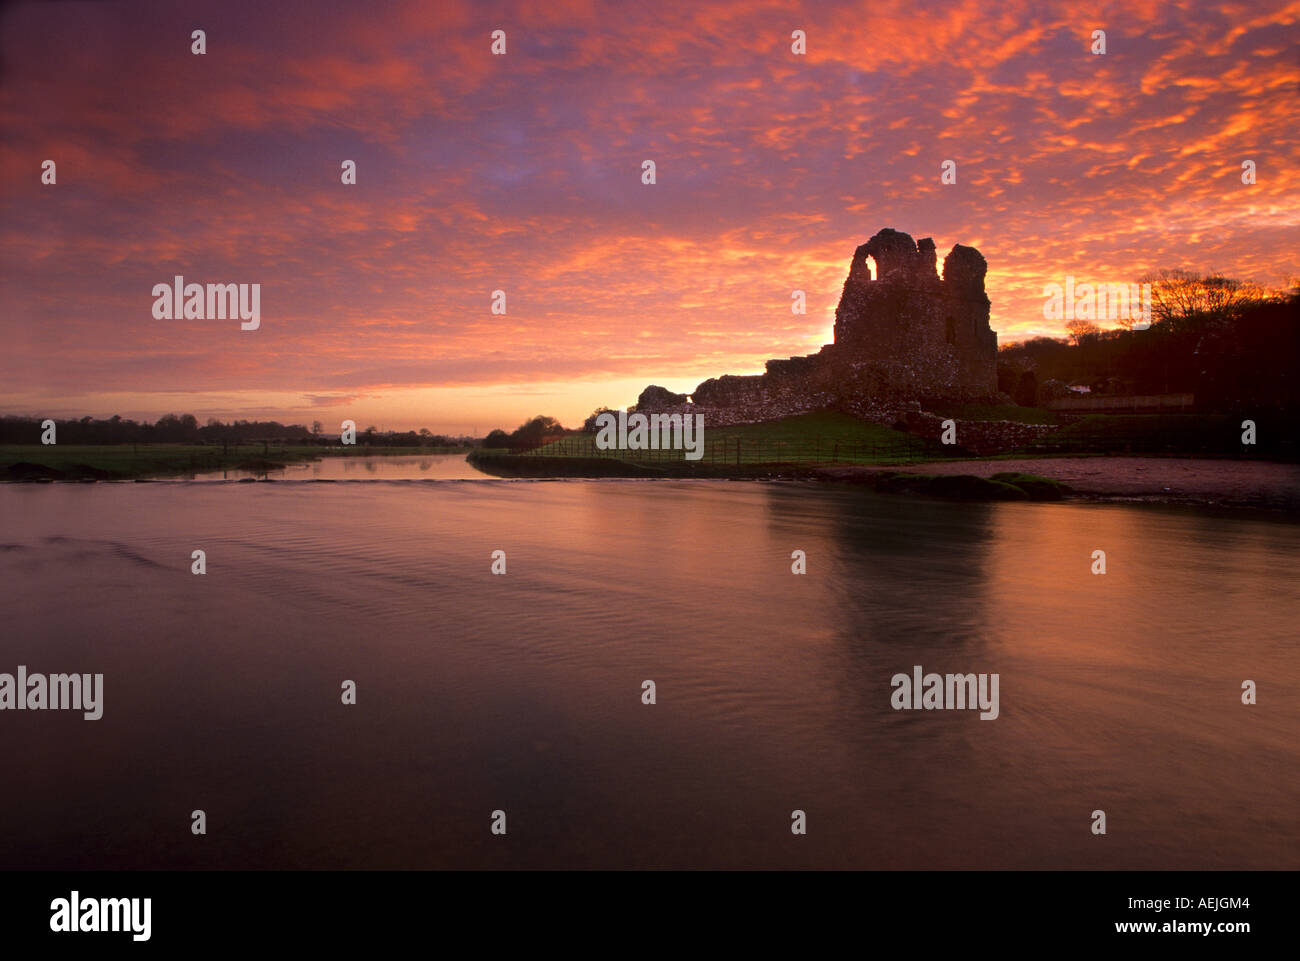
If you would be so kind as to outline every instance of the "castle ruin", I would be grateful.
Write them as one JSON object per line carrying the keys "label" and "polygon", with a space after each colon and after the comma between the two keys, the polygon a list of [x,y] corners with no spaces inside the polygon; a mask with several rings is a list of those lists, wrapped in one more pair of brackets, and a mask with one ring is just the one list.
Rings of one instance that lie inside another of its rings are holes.
{"label": "castle ruin", "polygon": [[[956,244],[945,258],[942,278],[937,274],[935,244],[929,237],[916,242],[907,233],[885,228],[856,249],[835,315],[834,341],[812,355],[767,361],[765,374],[749,376],[725,375],[702,382],[689,397],[651,385],[643,392],[635,409],[642,412],[698,412],[712,425],[759,422],[820,409],[839,409],[888,424],[918,411],[926,403],[990,401],[997,397],[997,336],[989,325],[990,302],[983,287],[988,264],[976,248]],[[873,279],[868,258],[876,265]]]}

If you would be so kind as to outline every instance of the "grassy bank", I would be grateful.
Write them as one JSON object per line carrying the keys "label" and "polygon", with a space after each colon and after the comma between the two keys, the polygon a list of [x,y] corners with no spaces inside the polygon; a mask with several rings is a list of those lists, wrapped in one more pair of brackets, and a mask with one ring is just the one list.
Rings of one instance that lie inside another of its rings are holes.
{"label": "grassy bank", "polygon": [[950,450],[935,442],[838,412],[824,411],[788,417],[766,423],[711,427],[706,420],[699,461],[686,461],[682,450],[602,451],[595,447],[596,434],[575,432],[517,456],[556,460],[616,460],[631,464],[650,465],[669,473],[695,476],[706,468],[730,467],[741,468],[799,464],[838,463],[873,465],[903,464],[952,456]]}
{"label": "grassy bank", "polygon": [[572,457],[520,456],[503,451],[474,451],[469,457],[470,463],[486,473],[501,477],[574,478],[629,478],[800,479],[838,481],[867,487],[882,493],[919,495],[944,499],[982,501],[995,500],[1048,501],[1062,500],[1071,490],[1065,485],[1040,476],[1022,472],[1004,472],[986,478],[970,475],[933,475],[882,470],[862,471],[861,465],[833,467],[769,464],[713,465],[698,463],[690,469],[659,464],[639,464],[606,457],[588,458]]}
{"label": "grassy bank", "polygon": [[315,460],[327,456],[417,456],[441,453],[463,453],[464,448],[440,448],[268,445],[258,443],[224,448],[210,445],[152,444],[130,445],[0,445],[0,480],[23,481],[56,480],[124,480],[154,477],[182,476],[213,471],[234,470],[261,473],[281,469],[292,463]]}
{"label": "grassy bank", "polygon": [[0,477],[9,480],[118,480],[157,476],[171,476],[226,469],[259,471],[275,469],[291,462],[314,459],[320,454],[317,449],[292,447],[264,449],[262,444],[234,446],[224,451],[219,447],[203,445],[103,445],[0,445]]}
{"label": "grassy bank", "polygon": [[500,477],[575,478],[684,478],[747,479],[813,477],[817,474],[814,465],[755,463],[729,464],[681,461],[671,462],[634,462],[606,456],[597,457],[517,455],[504,450],[474,450],[468,457],[469,463],[485,473]]}

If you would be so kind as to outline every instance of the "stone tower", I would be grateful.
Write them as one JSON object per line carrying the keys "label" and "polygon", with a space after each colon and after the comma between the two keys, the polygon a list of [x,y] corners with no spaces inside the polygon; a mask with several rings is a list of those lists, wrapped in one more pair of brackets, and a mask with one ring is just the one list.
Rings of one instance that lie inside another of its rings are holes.
{"label": "stone tower", "polygon": [[[916,242],[908,234],[886,228],[856,249],[836,312],[833,347],[827,350],[841,376],[877,398],[962,401],[990,398],[996,394],[996,333],[989,327],[990,303],[983,286],[988,265],[976,248],[956,244],[945,258],[942,280],[936,271],[936,247],[929,237]],[[875,262],[877,275],[872,279],[867,258]]]}

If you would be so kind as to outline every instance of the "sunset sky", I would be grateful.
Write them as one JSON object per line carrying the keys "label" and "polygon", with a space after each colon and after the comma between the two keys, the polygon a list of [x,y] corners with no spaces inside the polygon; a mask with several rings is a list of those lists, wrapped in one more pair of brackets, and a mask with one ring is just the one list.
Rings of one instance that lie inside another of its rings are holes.
{"label": "sunset sky", "polygon": [[[154,417],[167,412],[338,424],[484,433],[544,412],[574,426],[597,405],[626,406],[648,382],[688,391],[709,375],[761,372],[764,359],[812,352],[831,340],[832,317],[854,248],[884,226],[935,239],[940,259],[955,242],[977,246],[988,260],[992,324],[1001,342],[1063,332],[1042,319],[1043,286],[1066,278],[1125,283],[1159,267],[1212,270],[1278,287],[1300,270],[1300,2],[1059,4],[1043,0],[835,3],[223,2],[17,2],[0,12],[0,413]],[[151,289],[179,274],[196,283],[261,283],[261,329],[246,332],[231,320],[155,320]],[[807,291],[808,314],[791,314],[791,290]],[[506,290],[508,315],[490,313],[492,290]],[[340,183],[341,161],[357,162],[357,185]],[[790,52],[794,29],[807,31],[807,56]],[[940,184],[940,164],[955,160],[958,183]],[[1105,29],[1107,54],[1091,54],[1092,30]],[[507,31],[506,56],[489,51],[495,29]],[[191,54],[192,30],[206,31],[207,54]],[[45,159],[57,162],[57,185],[40,183]],[[656,161],[657,184],[641,184],[644,159]],[[1256,161],[1258,184],[1240,182],[1245,159]]]}

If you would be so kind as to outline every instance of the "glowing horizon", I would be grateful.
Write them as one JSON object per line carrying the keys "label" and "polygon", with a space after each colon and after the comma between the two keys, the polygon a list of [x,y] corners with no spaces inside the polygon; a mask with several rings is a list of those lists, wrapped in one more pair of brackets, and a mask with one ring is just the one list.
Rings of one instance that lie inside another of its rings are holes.
{"label": "glowing horizon", "polygon": [[[991,322],[1002,343],[1065,330],[1042,319],[1043,286],[1070,276],[1122,284],[1164,267],[1214,271],[1277,288],[1295,274],[1300,111],[1293,41],[1300,3],[1115,4],[1088,20],[1058,2],[965,3],[701,4],[659,11],[638,4],[518,3],[490,13],[471,3],[395,4],[381,16],[345,3],[133,5],[14,5],[2,12],[0,106],[6,137],[0,155],[0,301],[6,338],[0,412],[14,414],[273,419],[482,434],[544,412],[573,427],[597,406],[625,407],[650,382],[686,392],[708,377],[761,372],[764,360],[813,352],[831,340],[832,317],[854,248],[884,226],[935,239],[940,261],[955,242],[978,247],[987,259]],[[200,283],[261,283],[261,328],[251,332],[228,320],[155,320],[151,288],[179,274]],[[792,30],[807,31],[807,56],[790,53]],[[807,315],[790,313],[793,289],[807,292]],[[508,314],[490,313],[494,289],[507,291]],[[1106,30],[1107,54],[1090,53],[1092,30]],[[44,160],[57,161],[57,185],[40,183]],[[956,161],[957,184],[940,184],[940,164]],[[495,29],[507,31],[506,56],[489,51]],[[356,185],[340,183],[342,161],[357,162]],[[191,54],[192,30],[206,30],[206,54]],[[642,160],[655,160],[657,183],[641,184]],[[1258,164],[1257,184],[1240,182],[1245,159]]]}

